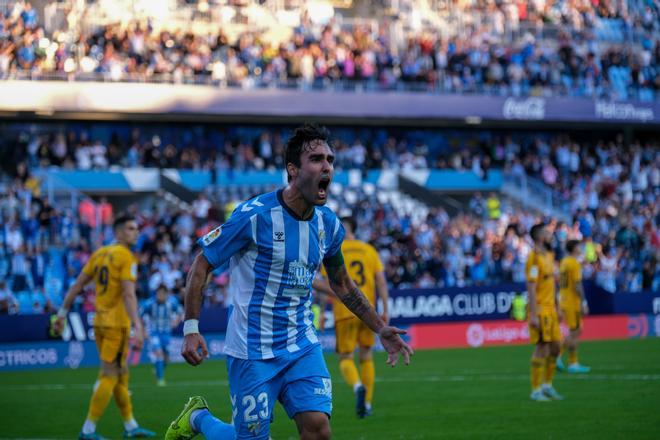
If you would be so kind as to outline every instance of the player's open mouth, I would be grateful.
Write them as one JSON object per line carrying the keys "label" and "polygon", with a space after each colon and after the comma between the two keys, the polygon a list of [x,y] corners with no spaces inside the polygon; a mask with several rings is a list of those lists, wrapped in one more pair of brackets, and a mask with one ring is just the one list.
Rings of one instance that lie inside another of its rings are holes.
{"label": "player's open mouth", "polygon": [[319,181],[318,187],[319,185],[318,196],[319,198],[323,199],[327,198],[327,189],[330,183],[330,178],[328,177],[322,177]]}

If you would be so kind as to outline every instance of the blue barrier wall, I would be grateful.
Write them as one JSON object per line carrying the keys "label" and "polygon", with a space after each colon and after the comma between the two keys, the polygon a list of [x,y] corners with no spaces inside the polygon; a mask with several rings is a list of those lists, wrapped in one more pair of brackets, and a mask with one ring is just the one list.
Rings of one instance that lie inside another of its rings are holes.
{"label": "blue barrier wall", "polygon": [[[65,190],[72,188],[82,191],[106,193],[153,192],[160,188],[160,170],[153,168],[132,168],[119,171],[86,171],[42,170],[37,173],[43,177],[43,189]],[[406,175],[424,175],[419,184],[431,190],[441,190],[464,191],[470,190],[489,191],[499,191],[502,185],[503,178],[501,170],[494,169],[489,171],[486,180],[469,171],[437,170],[421,170],[407,171]],[[270,185],[283,186],[287,182],[283,171],[245,171],[221,170],[214,176],[220,186],[266,186]],[[213,173],[207,170],[184,170],[168,169],[162,171],[165,175],[192,191],[201,191],[215,184]],[[369,183],[377,185],[381,182],[381,176],[386,175],[379,170],[370,170],[365,173],[357,171],[358,182]],[[332,181],[347,186],[351,180],[351,174],[347,171],[336,171]]]}
{"label": "blue barrier wall", "polygon": [[482,178],[470,171],[436,170],[432,170],[429,175],[425,185],[426,188],[431,190],[460,191],[476,190],[485,191],[499,191],[502,186],[503,178],[501,170],[490,170],[485,179]]}
{"label": "blue barrier wall", "polygon": [[[394,290],[390,292],[389,309],[392,325],[403,325],[428,322],[446,322],[505,319],[509,317],[511,302],[515,294],[525,291],[525,285],[521,283],[512,283],[459,288]],[[592,314],[660,314],[660,292],[620,293],[613,295],[596,286],[592,283],[586,282],[585,289]],[[53,340],[49,336],[49,315],[0,315],[0,343],[39,341]],[[70,313],[63,339],[83,341],[91,339],[93,318],[94,314]],[[200,330],[204,333],[224,333],[227,325],[228,309],[221,307],[203,309],[200,318]],[[181,327],[174,332],[180,333]]]}
{"label": "blue barrier wall", "polygon": [[[76,369],[82,367],[98,367],[99,363],[97,351],[94,341],[68,341],[55,340],[51,341],[24,343],[0,344],[0,371],[35,370],[50,368],[65,368]],[[225,333],[205,333],[204,335],[211,359],[224,358]],[[180,353],[183,340],[182,336],[173,336],[167,348],[170,357],[168,363],[181,363],[185,361]],[[129,352],[128,361],[129,365],[135,365],[141,363],[147,363],[153,361],[146,341],[142,352]],[[323,350],[327,352],[335,352],[336,342],[334,331],[330,330],[319,333],[318,337]],[[384,350],[378,339],[373,350],[380,351]],[[405,340],[409,341],[409,336],[404,336]]]}
{"label": "blue barrier wall", "polygon": [[[11,344],[0,344],[0,371],[23,370],[31,370],[49,368],[67,368],[76,369],[80,367],[90,367],[99,365],[97,350],[94,340],[78,341],[74,340],[66,342],[53,340],[48,342],[15,343]],[[224,334],[207,333],[205,337],[211,358],[217,358],[223,356],[224,340]],[[128,359],[129,366],[141,363],[146,363],[150,361],[150,353],[146,341],[145,348],[139,352],[129,352]],[[171,362],[182,362],[183,360],[180,354],[182,342],[182,337],[173,337],[168,347]]]}
{"label": "blue barrier wall", "polygon": [[525,290],[525,285],[520,284],[506,284],[458,288],[458,287],[438,289],[417,289],[395,290],[390,293],[389,310],[391,321],[394,325],[402,325],[429,322],[446,322],[470,320],[487,320],[506,319],[509,315],[512,300],[515,295]]}
{"label": "blue barrier wall", "polygon": [[[48,332],[50,320],[49,315],[0,315],[0,371],[27,369],[54,368],[74,368],[99,365],[92,326],[94,314],[69,313],[63,340],[49,337]],[[465,321],[498,320],[508,318],[513,296],[525,290],[523,283],[458,288],[393,290],[390,294],[389,310],[392,324],[404,327],[418,323],[431,323]],[[613,295],[590,283],[584,283],[592,315],[623,314],[631,316],[631,322],[637,323],[642,336],[660,336],[660,292],[620,293]],[[225,307],[203,309],[200,319],[200,330],[205,336],[212,357],[221,357],[224,345],[224,334],[228,319],[228,311]],[[182,331],[180,326],[175,331],[169,347],[173,362],[181,362],[180,352]],[[333,331],[329,330],[319,336],[325,350],[333,351],[335,342]],[[132,353],[129,358],[130,363],[149,362],[149,353],[146,349],[139,353]],[[330,327],[331,313],[327,312]],[[630,334],[634,336],[636,329],[631,329]]]}

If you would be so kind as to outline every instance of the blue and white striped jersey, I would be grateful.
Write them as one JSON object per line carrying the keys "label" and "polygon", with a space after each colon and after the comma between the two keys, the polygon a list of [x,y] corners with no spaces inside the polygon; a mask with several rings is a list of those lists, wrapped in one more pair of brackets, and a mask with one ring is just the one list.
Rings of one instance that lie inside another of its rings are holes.
{"label": "blue and white striped jersey", "polygon": [[337,216],[328,207],[316,207],[314,215],[307,221],[300,220],[282,201],[282,189],[256,197],[238,206],[225,224],[209,233],[198,241],[208,262],[216,269],[228,261],[230,265],[229,293],[233,306],[227,329],[225,353],[236,358],[247,359],[267,359],[276,357],[282,354],[295,352],[318,342],[311,309],[311,287],[313,278],[323,260],[334,256],[340,252],[345,233]]}
{"label": "blue and white striped jersey", "polygon": [[140,310],[140,315],[144,318],[146,329],[149,334],[160,333],[171,333],[172,329],[172,324],[176,317],[183,313],[183,309],[176,299],[170,297],[161,305],[154,296],[144,302]]}

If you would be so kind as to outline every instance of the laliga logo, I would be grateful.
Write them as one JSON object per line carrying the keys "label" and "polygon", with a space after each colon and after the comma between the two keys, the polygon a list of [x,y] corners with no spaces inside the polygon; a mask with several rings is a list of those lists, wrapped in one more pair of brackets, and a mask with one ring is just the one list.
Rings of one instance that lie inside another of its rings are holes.
{"label": "laliga logo", "polygon": [[637,337],[642,338],[648,336],[648,321],[645,315],[638,316],[630,316],[628,323],[628,336],[633,338]]}
{"label": "laliga logo", "polygon": [[478,347],[482,345],[485,339],[485,331],[482,325],[474,323],[469,326],[466,333],[467,339],[468,344],[473,347]]}
{"label": "laliga logo", "polygon": [[531,97],[520,101],[514,98],[507,98],[503,106],[502,112],[505,119],[534,120],[543,120],[545,117],[545,100],[542,98]]}

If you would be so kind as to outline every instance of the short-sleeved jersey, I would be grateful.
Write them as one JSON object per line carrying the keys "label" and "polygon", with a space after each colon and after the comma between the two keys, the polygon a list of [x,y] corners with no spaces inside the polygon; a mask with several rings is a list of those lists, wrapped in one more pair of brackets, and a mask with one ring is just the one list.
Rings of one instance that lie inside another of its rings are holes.
{"label": "short-sleeved jersey", "polygon": [[[375,305],[376,295],[376,289],[375,280],[376,274],[384,270],[383,265],[375,248],[369,244],[358,240],[345,240],[341,248],[343,254],[346,267],[351,278],[361,290],[372,305]],[[356,316],[342,303],[336,300],[332,302],[335,322]],[[322,275],[326,275],[325,270]]]}
{"label": "short-sleeved jersey", "polygon": [[556,303],[555,294],[554,267],[554,257],[553,253],[549,252],[538,253],[533,249],[529,255],[527,260],[525,273],[527,282],[531,282],[536,283],[536,301],[538,306],[545,310],[554,308]]}
{"label": "short-sleeved jersey", "polygon": [[209,233],[198,241],[204,255],[213,268],[222,267],[228,260],[230,277],[228,290],[233,306],[227,329],[225,351],[227,355],[243,359],[267,359],[294,352],[319,343],[313,324],[311,287],[314,276],[323,261],[339,254],[345,233],[337,216],[328,207],[316,207],[310,220],[302,220],[283,203],[282,190],[270,192],[238,205],[227,222]]}
{"label": "short-sleeved jersey", "polygon": [[183,313],[183,308],[175,298],[170,297],[163,303],[159,303],[155,297],[149,299],[143,303],[140,309],[140,314],[143,318],[145,322],[145,328],[149,334],[160,333],[171,333],[172,329],[172,325],[176,318]]}
{"label": "short-sleeved jersey", "polygon": [[137,260],[128,248],[119,244],[112,244],[101,248],[94,252],[82,270],[87,275],[94,279],[96,291],[94,326],[105,327],[118,327],[123,328],[130,327],[130,319],[127,313],[123,299],[122,290],[122,281],[130,281],[135,282],[137,278]]}
{"label": "short-sleeved jersey", "polygon": [[560,276],[559,280],[560,290],[560,304],[563,308],[567,308],[573,310],[581,310],[581,298],[576,289],[576,287],[582,280],[582,276],[580,263],[573,256],[566,256],[560,263]]}

